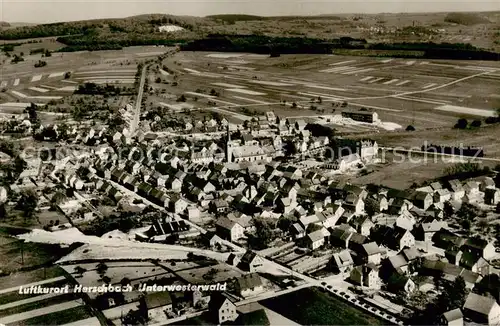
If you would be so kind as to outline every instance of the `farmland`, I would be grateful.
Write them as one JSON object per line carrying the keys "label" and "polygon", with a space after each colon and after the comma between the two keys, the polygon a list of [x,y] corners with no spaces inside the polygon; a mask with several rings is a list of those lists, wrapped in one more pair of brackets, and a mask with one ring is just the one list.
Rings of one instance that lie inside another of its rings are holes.
{"label": "farmland", "polygon": [[364,313],[329,295],[321,292],[316,289],[304,289],[275,298],[266,300],[260,303],[265,307],[271,309],[289,319],[300,324],[323,325],[381,325],[381,321]]}

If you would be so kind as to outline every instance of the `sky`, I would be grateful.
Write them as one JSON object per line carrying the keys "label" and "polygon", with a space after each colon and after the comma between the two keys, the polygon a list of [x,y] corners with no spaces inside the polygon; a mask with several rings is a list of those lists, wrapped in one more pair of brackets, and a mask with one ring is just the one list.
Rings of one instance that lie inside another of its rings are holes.
{"label": "sky", "polygon": [[375,0],[308,0],[183,0],[159,0],[155,1],[145,0],[107,0],[103,1],[93,0],[0,0],[0,21],[34,23],[43,23],[103,18],[114,18],[131,16],[140,14],[159,13],[178,15],[203,16],[217,14],[226,14],[235,13],[267,16],[282,15],[308,15],[350,13],[377,13],[463,11],[500,11],[500,1],[448,0],[387,0],[383,1]]}

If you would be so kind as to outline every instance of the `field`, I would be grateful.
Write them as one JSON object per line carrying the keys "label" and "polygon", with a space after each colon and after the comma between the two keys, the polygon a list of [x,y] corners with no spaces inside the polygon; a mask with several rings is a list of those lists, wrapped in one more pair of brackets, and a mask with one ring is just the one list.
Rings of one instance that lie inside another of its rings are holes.
{"label": "field", "polygon": [[[27,268],[35,266],[39,266],[56,260],[68,253],[68,249],[62,249],[57,245],[33,243],[24,243],[22,241],[12,237],[12,229],[0,228],[0,271],[4,273],[16,271],[22,268]],[[2,282],[2,278],[0,278],[0,286]]]}
{"label": "field", "polygon": [[265,307],[270,309],[297,323],[304,325],[382,325],[383,322],[374,317],[368,315],[327,294],[321,292],[317,289],[303,289],[298,291],[274,298],[262,301],[261,304]]}

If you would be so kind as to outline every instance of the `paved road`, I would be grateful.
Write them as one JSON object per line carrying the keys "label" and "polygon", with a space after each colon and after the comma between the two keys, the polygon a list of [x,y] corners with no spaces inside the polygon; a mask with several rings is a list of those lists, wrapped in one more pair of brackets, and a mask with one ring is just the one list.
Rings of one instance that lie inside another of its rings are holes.
{"label": "paved road", "polygon": [[139,123],[142,100],[144,92],[144,88],[146,77],[146,75],[147,65],[145,65],[142,70],[141,78],[138,93],[135,106],[134,116],[131,123],[130,134],[133,135],[136,133]]}

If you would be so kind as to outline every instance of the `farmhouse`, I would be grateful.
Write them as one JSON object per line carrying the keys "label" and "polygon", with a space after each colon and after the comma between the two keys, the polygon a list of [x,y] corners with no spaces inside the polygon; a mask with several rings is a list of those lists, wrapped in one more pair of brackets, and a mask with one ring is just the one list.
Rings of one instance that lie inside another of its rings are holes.
{"label": "farmhouse", "polygon": [[343,118],[349,118],[353,120],[362,122],[373,123],[379,121],[378,114],[375,112],[367,110],[343,110],[341,114]]}
{"label": "farmhouse", "polygon": [[241,296],[245,298],[249,297],[254,296],[264,291],[264,288],[261,277],[256,273],[250,273],[237,278],[237,285],[238,291]]}
{"label": "farmhouse", "polygon": [[479,295],[475,293],[470,293],[467,298],[463,308],[464,317],[468,318],[477,323],[484,324],[492,325],[496,325],[500,324],[500,307],[497,303],[495,299]]}

